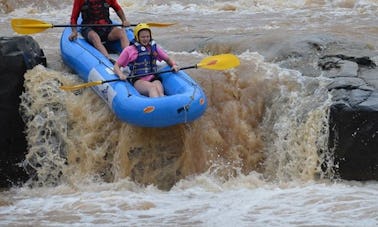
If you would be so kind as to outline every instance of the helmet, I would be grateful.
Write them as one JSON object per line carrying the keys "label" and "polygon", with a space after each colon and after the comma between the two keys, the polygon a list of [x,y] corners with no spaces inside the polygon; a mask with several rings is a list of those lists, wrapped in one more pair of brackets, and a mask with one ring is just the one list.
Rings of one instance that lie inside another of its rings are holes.
{"label": "helmet", "polygon": [[139,40],[138,36],[140,31],[145,29],[149,30],[151,36],[152,36],[152,32],[148,24],[144,23],[140,23],[135,27],[134,32],[134,34],[135,40],[139,42]]}

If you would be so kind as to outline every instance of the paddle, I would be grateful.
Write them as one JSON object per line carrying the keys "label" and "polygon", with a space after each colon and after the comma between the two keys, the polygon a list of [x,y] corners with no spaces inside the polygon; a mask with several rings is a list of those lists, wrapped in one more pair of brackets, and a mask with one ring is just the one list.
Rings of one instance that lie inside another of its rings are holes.
{"label": "paddle", "polygon": [[[232,68],[237,67],[240,63],[239,59],[234,55],[232,54],[222,54],[220,55],[216,55],[207,57],[201,60],[198,64],[181,68],[180,69],[180,70],[184,70],[194,68],[201,68],[213,70],[224,70]],[[69,91],[76,90],[93,86],[100,85],[106,83],[117,81],[121,81],[122,80],[118,78],[118,79],[107,80],[103,81],[94,81],[77,85],[69,86],[61,86],[60,88],[63,90]],[[140,75],[128,76],[128,78],[142,77],[147,75],[165,73],[169,72],[173,72],[172,68],[169,70],[161,71],[153,73],[141,74]]]}
{"label": "paddle", "polygon": [[[20,34],[32,34],[42,32],[47,29],[49,28],[60,27],[109,27],[122,26],[122,24],[92,24],[64,25],[56,25],[45,22],[40,20],[24,18],[16,18],[11,20],[11,24],[14,31]],[[164,27],[173,25],[176,23],[161,23],[152,22],[148,23],[145,23],[152,27]],[[131,24],[131,26],[135,26],[138,24]]]}

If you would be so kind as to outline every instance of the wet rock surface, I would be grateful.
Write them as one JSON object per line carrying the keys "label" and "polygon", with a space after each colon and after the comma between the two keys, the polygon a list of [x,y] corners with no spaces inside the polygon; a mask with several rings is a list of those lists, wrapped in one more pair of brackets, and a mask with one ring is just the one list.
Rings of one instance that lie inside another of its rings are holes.
{"label": "wet rock surface", "polygon": [[326,36],[311,37],[304,37],[300,40],[289,40],[285,43],[273,53],[268,51],[266,53],[272,61],[280,63],[282,67],[298,70],[305,76],[317,77],[322,76],[329,78],[330,82],[327,86],[329,92],[332,96],[332,102],[329,113],[329,132],[328,149],[334,154],[335,170],[339,178],[350,180],[378,180],[378,70],[377,66],[378,54],[376,50],[372,50],[369,45]]}
{"label": "wet rock surface", "polygon": [[20,115],[19,110],[20,96],[23,90],[24,76],[27,69],[31,69],[36,65],[41,63],[46,64],[46,60],[44,56],[43,51],[39,48],[39,44],[30,36],[21,36],[17,37],[0,37],[0,78],[2,82],[0,85],[1,96],[0,97],[0,125],[1,129],[0,142],[0,188],[19,184],[26,180],[28,175],[20,164],[25,158],[27,147],[26,141],[24,133],[25,125]]}
{"label": "wet rock surface", "polygon": [[329,121],[329,127],[330,131],[329,140],[329,147],[334,153],[335,162],[338,167],[337,172],[341,178],[349,180],[378,180],[378,174],[378,98],[377,81],[378,73],[375,63],[367,57],[347,57],[343,56],[332,56],[329,62],[335,65],[337,70],[330,69],[334,71],[330,76],[334,80],[328,85],[328,89],[332,95],[333,104],[330,108]]}

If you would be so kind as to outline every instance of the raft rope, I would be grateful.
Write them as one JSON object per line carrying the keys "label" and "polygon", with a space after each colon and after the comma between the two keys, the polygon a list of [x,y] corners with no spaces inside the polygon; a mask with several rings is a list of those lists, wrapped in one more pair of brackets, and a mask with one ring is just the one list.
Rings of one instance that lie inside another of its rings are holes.
{"label": "raft rope", "polygon": [[194,100],[195,93],[197,92],[198,86],[197,84],[193,82],[188,79],[181,76],[178,78],[180,78],[189,84],[194,88],[193,91],[192,96],[191,94],[189,102],[185,105],[177,109],[178,114],[179,113],[183,111],[185,111],[185,123],[187,123],[187,116],[189,109],[191,105]]}

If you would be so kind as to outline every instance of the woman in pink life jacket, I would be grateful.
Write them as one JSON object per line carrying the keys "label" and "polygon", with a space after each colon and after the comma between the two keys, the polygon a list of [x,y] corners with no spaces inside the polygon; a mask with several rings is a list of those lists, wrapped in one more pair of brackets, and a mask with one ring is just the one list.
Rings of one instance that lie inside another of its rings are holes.
{"label": "woman in pink life jacket", "polygon": [[137,25],[134,31],[134,39],[131,43],[131,45],[125,48],[114,65],[114,72],[123,80],[127,80],[127,75],[124,74],[120,68],[128,66],[130,69],[130,76],[139,75],[144,75],[150,73],[150,75],[139,77],[135,77],[129,80],[134,86],[140,94],[150,97],[159,97],[164,96],[164,89],[160,77],[153,73],[157,72],[157,66],[156,61],[164,61],[171,66],[173,71],[178,72],[179,68],[173,59],[171,59],[163,49],[156,44],[152,37],[152,33],[150,27],[146,24],[142,23]]}

